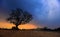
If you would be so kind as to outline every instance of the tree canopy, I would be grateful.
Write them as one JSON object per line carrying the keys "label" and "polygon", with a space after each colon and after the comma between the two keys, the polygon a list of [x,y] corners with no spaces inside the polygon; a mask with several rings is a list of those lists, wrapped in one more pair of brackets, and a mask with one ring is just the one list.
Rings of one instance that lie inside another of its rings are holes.
{"label": "tree canopy", "polygon": [[7,21],[9,21],[11,23],[15,24],[17,29],[18,27],[18,25],[25,24],[31,21],[32,19],[32,15],[26,11],[24,11],[21,9],[18,8],[15,10],[10,11],[12,12],[7,19]]}

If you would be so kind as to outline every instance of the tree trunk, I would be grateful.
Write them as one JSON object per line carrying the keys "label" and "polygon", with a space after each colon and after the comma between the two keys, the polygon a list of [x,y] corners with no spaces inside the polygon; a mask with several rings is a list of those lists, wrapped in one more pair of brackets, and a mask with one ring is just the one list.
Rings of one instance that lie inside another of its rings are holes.
{"label": "tree trunk", "polygon": [[16,30],[18,30],[18,25],[16,25]]}

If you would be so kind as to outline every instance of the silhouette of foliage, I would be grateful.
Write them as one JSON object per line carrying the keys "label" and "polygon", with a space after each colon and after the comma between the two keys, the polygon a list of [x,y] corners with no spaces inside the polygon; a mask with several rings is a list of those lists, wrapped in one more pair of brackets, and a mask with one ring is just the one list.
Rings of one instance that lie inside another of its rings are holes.
{"label": "silhouette of foliage", "polygon": [[[12,30],[16,30],[16,27],[12,27]],[[17,30],[19,30],[18,28]]]}
{"label": "silhouette of foliage", "polygon": [[60,28],[57,28],[58,31],[60,31]]}
{"label": "silhouette of foliage", "polygon": [[52,29],[47,28],[49,27],[45,27],[41,30],[48,31],[52,31]]}
{"label": "silhouette of foliage", "polygon": [[60,31],[60,27],[56,29],[53,30],[56,31]]}
{"label": "silhouette of foliage", "polygon": [[40,31],[52,31],[52,29],[47,28],[49,27],[46,27],[42,28],[38,28],[35,30]]}
{"label": "silhouette of foliage", "polygon": [[24,11],[21,9],[17,8],[16,10],[12,10],[12,13],[11,13],[9,18],[7,18],[7,22],[8,20],[11,24],[12,23],[16,25],[16,29],[15,27],[16,31],[18,29],[18,25],[25,24],[31,21],[32,19],[32,15],[26,11]]}

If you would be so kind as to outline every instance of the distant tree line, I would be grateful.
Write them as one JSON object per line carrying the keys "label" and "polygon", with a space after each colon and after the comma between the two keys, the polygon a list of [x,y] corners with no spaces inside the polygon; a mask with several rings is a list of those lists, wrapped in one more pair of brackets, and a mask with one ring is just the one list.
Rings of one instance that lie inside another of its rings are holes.
{"label": "distant tree line", "polygon": [[38,28],[35,30],[41,31],[39,30],[46,31],[60,31],[60,27],[55,29],[51,29],[47,27],[43,27],[45,28]]}
{"label": "distant tree line", "polygon": [[[55,29],[50,29],[46,27],[42,28],[38,28],[34,29],[22,29],[23,31],[27,30],[36,31],[59,31],[60,33],[60,27]],[[12,27],[12,29],[2,28],[0,28],[0,30],[16,30],[15,27]],[[19,30],[21,30],[20,28]]]}

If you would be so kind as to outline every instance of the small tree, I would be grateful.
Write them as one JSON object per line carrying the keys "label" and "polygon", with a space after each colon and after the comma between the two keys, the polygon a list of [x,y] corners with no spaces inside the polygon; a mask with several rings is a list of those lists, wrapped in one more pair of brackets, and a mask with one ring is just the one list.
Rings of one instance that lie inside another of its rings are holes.
{"label": "small tree", "polygon": [[8,20],[11,24],[12,23],[16,25],[15,29],[18,29],[18,25],[25,24],[31,21],[32,19],[32,15],[27,12],[22,10],[23,9],[15,9],[17,10],[12,10],[12,13],[11,13],[9,18],[7,18],[7,22]]}

